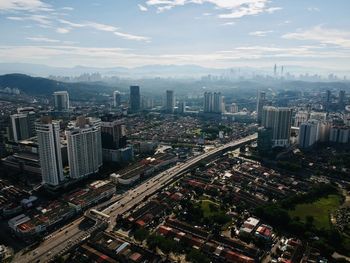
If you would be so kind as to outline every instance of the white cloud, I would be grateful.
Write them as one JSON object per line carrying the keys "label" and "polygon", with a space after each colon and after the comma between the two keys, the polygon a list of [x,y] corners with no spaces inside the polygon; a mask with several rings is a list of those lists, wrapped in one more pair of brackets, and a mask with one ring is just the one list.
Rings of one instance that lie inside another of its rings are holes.
{"label": "white cloud", "polygon": [[[350,53],[345,51],[340,51],[336,49],[332,50],[323,46],[298,46],[290,48],[275,46],[247,46],[233,47],[233,49],[214,52],[198,53],[177,53],[152,55],[138,52],[131,50],[119,48],[89,47],[82,47],[66,45],[52,45],[32,46],[0,46],[0,56],[4,62],[43,63],[56,66],[77,65],[95,66],[100,67],[123,66],[132,67],[153,64],[160,64],[164,65],[169,64],[179,65],[184,64],[194,64],[212,67],[229,67],[236,63],[241,66],[248,64],[255,66],[268,61],[270,64],[277,60],[284,64],[297,61],[302,65],[307,62],[324,60],[327,61],[336,59],[345,61],[349,61]],[[350,63],[346,62],[348,67]]]}
{"label": "white cloud", "polygon": [[317,7],[308,7],[307,10],[311,12],[318,12],[321,10]]}
{"label": "white cloud", "polygon": [[56,32],[61,34],[65,34],[70,32],[70,28],[68,28],[58,27],[57,29],[56,27]]}
{"label": "white cloud", "polygon": [[75,9],[72,7],[63,7],[60,9],[68,11],[72,11]]}
{"label": "white cloud", "polygon": [[314,41],[319,42],[323,44],[333,45],[345,48],[350,48],[350,31],[328,28],[319,25],[310,29],[304,30],[298,30],[297,32],[284,34],[282,38],[288,39],[292,39],[306,41]]}
{"label": "white cloud", "polygon": [[140,11],[144,12],[148,11],[148,8],[140,4],[138,4],[138,8],[139,6]]}
{"label": "white cloud", "polygon": [[61,42],[60,40],[47,38],[45,37],[27,37],[26,39],[31,41],[38,42],[54,43],[58,43]]}
{"label": "white cloud", "polygon": [[231,26],[237,24],[234,22],[227,22],[220,25],[224,26]]}
{"label": "white cloud", "polygon": [[47,4],[40,0],[1,0],[0,3],[0,10],[5,11],[52,11],[51,6]]}
{"label": "white cloud", "polygon": [[26,39],[34,42],[47,43],[61,43],[67,45],[72,45],[77,43],[78,42],[70,41],[62,41],[57,39],[53,39],[41,36],[36,36],[38,37],[27,37]]}
{"label": "white cloud", "polygon": [[40,26],[45,27],[49,27],[53,24],[52,23],[49,17],[45,15],[33,14],[33,15],[15,16],[8,16],[7,19],[15,21],[32,21],[38,23]]}
{"label": "white cloud", "polygon": [[116,32],[112,32],[116,35],[123,38],[124,39],[130,40],[143,41],[150,42],[150,38],[142,36],[135,35],[126,33],[121,33],[123,32],[114,31]]}
{"label": "white cloud", "polygon": [[136,35],[128,33],[123,33],[119,31],[119,28],[114,26],[95,22],[91,22],[77,23],[66,20],[60,19],[58,21],[63,24],[69,27],[67,28],[62,28],[59,30],[63,31],[58,33],[65,33],[69,32],[70,28],[91,28],[100,31],[110,32],[117,36],[118,36],[124,39],[138,41],[144,41],[149,42],[150,38],[148,37]]}
{"label": "white cloud", "polygon": [[275,31],[269,30],[266,31],[258,31],[250,32],[249,35],[254,36],[260,37],[264,37],[273,32]]}
{"label": "white cloud", "polygon": [[177,6],[183,6],[187,4],[203,4],[208,3],[214,5],[216,9],[222,10],[222,13],[218,15],[221,18],[240,18],[244,16],[251,15],[255,15],[266,12],[267,13],[272,13],[283,8],[279,7],[269,7],[270,0],[147,0],[146,3],[149,6],[155,6],[158,12],[162,12],[173,8]]}

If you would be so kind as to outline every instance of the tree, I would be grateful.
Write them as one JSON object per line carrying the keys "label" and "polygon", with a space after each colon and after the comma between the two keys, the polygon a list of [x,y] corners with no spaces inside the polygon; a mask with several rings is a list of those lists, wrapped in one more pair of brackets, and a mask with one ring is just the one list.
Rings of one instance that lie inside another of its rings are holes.
{"label": "tree", "polygon": [[309,226],[313,225],[314,219],[314,217],[309,215],[307,216],[306,217],[306,221],[307,225],[311,225]]}
{"label": "tree", "polygon": [[195,249],[192,249],[186,256],[186,260],[187,260],[193,263],[208,263],[210,262],[209,258],[199,251]]}
{"label": "tree", "polygon": [[149,237],[149,232],[145,229],[141,229],[143,228],[136,230],[134,233],[134,238],[137,240],[142,242],[143,241]]}

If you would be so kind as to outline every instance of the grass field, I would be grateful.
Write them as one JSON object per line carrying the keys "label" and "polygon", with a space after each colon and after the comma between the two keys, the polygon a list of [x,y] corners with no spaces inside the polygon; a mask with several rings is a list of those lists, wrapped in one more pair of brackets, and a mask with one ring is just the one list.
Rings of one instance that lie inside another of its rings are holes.
{"label": "grass field", "polygon": [[216,214],[221,212],[220,208],[218,204],[210,200],[208,200],[204,199],[206,200],[201,200],[199,204],[203,212],[204,217],[209,217]]}
{"label": "grass field", "polygon": [[314,219],[314,225],[319,229],[323,228],[327,230],[331,227],[329,219],[329,214],[337,209],[341,203],[341,197],[338,195],[329,195],[328,197],[322,198],[312,203],[302,204],[297,205],[294,210],[289,210],[289,214],[292,218],[299,217],[302,222],[306,222],[306,217],[311,215]]}

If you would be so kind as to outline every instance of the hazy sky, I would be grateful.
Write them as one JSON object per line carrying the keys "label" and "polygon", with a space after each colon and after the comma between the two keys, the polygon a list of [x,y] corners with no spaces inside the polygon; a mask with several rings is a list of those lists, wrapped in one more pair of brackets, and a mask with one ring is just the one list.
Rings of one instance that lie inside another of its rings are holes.
{"label": "hazy sky", "polygon": [[101,67],[123,66],[130,67],[152,64],[195,64],[208,67],[234,67],[239,66],[270,67],[275,63],[287,65],[299,65],[309,67],[322,67],[338,70],[346,70],[350,68],[350,21],[349,16],[350,0],[170,0],[4,0],[0,0],[0,62],[23,62],[68,67],[78,65]]}

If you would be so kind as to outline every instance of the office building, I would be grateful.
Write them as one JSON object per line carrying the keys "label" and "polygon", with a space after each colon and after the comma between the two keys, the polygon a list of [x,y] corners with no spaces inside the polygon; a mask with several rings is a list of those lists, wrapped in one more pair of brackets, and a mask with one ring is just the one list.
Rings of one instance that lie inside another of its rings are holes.
{"label": "office building", "polygon": [[58,92],[54,92],[54,106],[56,111],[68,111],[70,107],[69,99],[69,95],[67,91],[56,91]]}
{"label": "office building", "polygon": [[38,149],[40,161],[42,178],[42,183],[48,185],[53,186],[57,186],[64,180],[61,150],[60,133],[60,123],[57,121],[53,121],[49,116],[45,116],[35,125],[36,129],[38,144],[39,149]]}
{"label": "office building", "polygon": [[262,121],[262,125],[263,127],[272,129],[272,138],[273,148],[278,146],[283,147],[289,146],[291,128],[292,114],[292,109],[288,108],[278,108],[270,106],[266,106],[263,108]]}
{"label": "office building", "polygon": [[172,90],[167,90],[166,93],[166,101],[165,110],[170,113],[173,113],[174,112],[175,104],[174,91]]}
{"label": "office building", "polygon": [[65,133],[66,134],[68,151],[68,158],[70,173],[70,177],[74,179],[79,179],[85,177],[89,175],[97,172],[102,165],[102,154],[101,131],[101,120],[93,118],[86,118],[83,116],[78,117],[76,121],[70,123]]}
{"label": "office building", "polygon": [[119,107],[121,104],[121,95],[119,91],[114,91],[113,94],[113,106],[115,107]]}
{"label": "office building", "polygon": [[133,112],[138,112],[140,109],[141,104],[140,87],[138,86],[130,86],[130,111]]}
{"label": "office building", "polygon": [[257,110],[256,108],[257,114],[257,121],[259,125],[261,125],[263,112],[263,107],[265,106],[266,102],[266,93],[264,92],[260,92],[258,93],[257,106]]}

